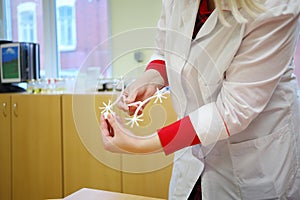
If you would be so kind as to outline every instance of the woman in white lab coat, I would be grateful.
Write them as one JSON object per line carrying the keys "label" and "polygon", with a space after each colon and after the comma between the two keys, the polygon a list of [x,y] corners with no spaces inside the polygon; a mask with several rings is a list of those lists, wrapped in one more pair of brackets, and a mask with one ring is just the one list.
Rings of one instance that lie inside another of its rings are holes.
{"label": "woman in white lab coat", "polygon": [[[213,10],[199,31],[195,31],[195,23],[200,4],[200,0],[164,0],[156,38],[157,49],[143,75],[126,89],[127,100],[121,107],[131,113],[133,109],[126,107],[126,103],[142,100],[154,94],[157,88],[161,88],[166,85],[170,85],[173,106],[177,113],[179,120],[175,123],[161,129],[153,137],[141,139],[130,136],[129,131],[122,126],[115,116],[108,115],[108,122],[101,117],[101,129],[104,146],[108,151],[126,153],[150,153],[162,150],[167,154],[175,152],[174,164],[169,193],[169,199],[187,199],[197,192],[196,184],[202,190],[198,192],[203,199],[213,200],[252,199],[300,199],[300,180],[299,105],[297,98],[297,82],[293,73],[294,69],[293,57],[299,33],[300,0],[263,0],[260,5],[251,0],[207,0],[207,10]],[[109,122],[113,132],[108,127]]]}

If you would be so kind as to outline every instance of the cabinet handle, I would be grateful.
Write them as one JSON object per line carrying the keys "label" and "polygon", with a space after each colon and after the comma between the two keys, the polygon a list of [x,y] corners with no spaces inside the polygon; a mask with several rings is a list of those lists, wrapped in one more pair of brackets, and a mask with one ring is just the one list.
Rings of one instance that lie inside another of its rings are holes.
{"label": "cabinet handle", "polygon": [[13,106],[13,112],[16,118],[17,117],[18,117],[17,109],[18,109],[17,103],[14,103]]}
{"label": "cabinet handle", "polygon": [[6,107],[7,105],[4,101],[3,106],[3,116],[6,117],[7,117],[6,111]]}

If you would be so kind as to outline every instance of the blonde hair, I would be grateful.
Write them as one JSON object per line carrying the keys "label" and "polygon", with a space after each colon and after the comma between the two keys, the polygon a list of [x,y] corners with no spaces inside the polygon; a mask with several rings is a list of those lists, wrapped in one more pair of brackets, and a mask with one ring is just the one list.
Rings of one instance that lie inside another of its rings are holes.
{"label": "blonde hair", "polygon": [[219,11],[219,17],[221,22],[226,26],[230,26],[230,25],[226,20],[224,16],[224,10],[223,10],[225,6],[229,8],[232,14],[239,24],[240,23],[246,23],[247,19],[243,16],[239,9],[243,9],[246,13],[253,17],[257,16],[257,14],[264,11],[264,9],[261,0],[214,0],[215,5],[216,7]]}

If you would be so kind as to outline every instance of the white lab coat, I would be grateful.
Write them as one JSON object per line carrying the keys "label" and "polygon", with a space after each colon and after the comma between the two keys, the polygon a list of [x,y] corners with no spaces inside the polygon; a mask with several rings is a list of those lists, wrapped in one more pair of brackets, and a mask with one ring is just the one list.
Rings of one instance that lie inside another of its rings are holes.
{"label": "white lab coat", "polygon": [[169,192],[169,199],[187,199],[197,179],[201,174],[202,180],[202,195],[204,200],[261,199],[300,199],[300,145],[298,140],[300,119],[297,98],[297,83],[293,72],[294,66],[292,58],[295,50],[295,46],[299,33],[299,22],[300,0],[266,0],[264,4],[266,11],[253,19],[245,14],[248,22],[244,24],[240,24],[235,21],[230,11],[225,8],[225,18],[232,26],[224,27],[219,20],[217,9],[212,13],[194,40],[191,39],[197,11],[199,4],[199,0],[164,0],[161,17],[158,23],[158,32],[156,38],[157,50],[151,59],[162,59],[166,61],[168,79],[171,90],[173,105],[179,117],[189,115],[192,123],[202,144],[183,149],[175,153],[173,172]]}

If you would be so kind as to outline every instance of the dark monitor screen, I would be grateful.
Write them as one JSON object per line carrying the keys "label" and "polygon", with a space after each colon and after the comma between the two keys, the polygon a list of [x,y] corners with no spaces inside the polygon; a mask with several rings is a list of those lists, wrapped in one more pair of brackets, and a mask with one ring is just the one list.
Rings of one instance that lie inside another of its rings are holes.
{"label": "dark monitor screen", "polygon": [[18,43],[7,43],[9,44],[5,44],[1,45],[1,60],[0,64],[1,78],[0,82],[3,83],[17,83],[21,82],[21,65],[20,48],[20,44]]}

